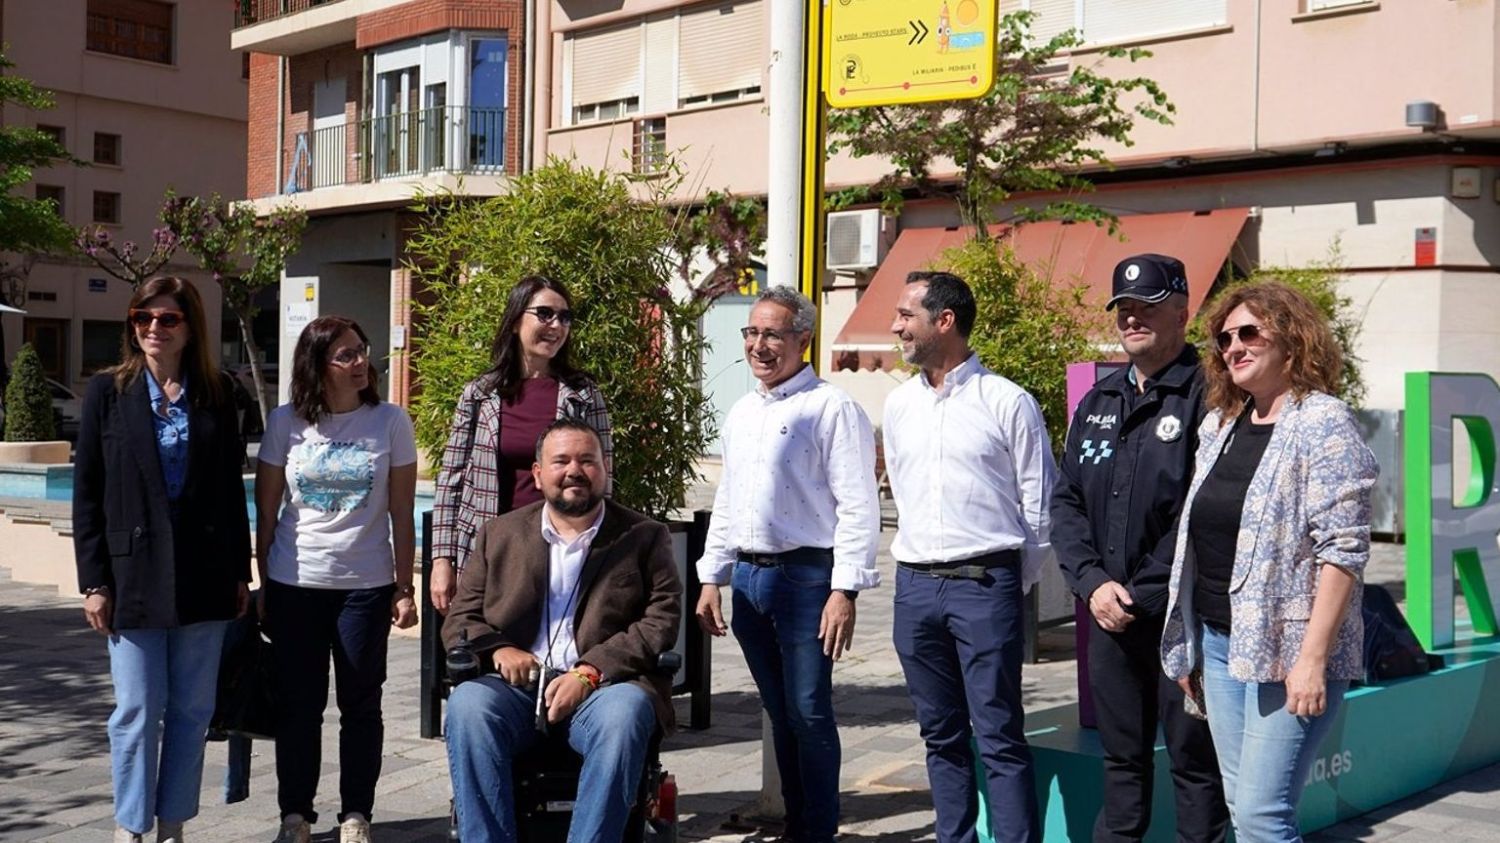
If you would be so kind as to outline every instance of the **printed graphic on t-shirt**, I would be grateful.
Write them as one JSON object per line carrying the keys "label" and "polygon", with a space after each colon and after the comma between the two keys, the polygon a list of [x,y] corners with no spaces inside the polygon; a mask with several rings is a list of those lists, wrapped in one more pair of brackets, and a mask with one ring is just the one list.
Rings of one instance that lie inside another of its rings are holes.
{"label": "printed graphic on t-shirt", "polygon": [[320,512],[352,512],[365,507],[374,483],[376,456],[364,443],[326,440],[299,444],[291,455],[297,466],[295,478],[304,505]]}

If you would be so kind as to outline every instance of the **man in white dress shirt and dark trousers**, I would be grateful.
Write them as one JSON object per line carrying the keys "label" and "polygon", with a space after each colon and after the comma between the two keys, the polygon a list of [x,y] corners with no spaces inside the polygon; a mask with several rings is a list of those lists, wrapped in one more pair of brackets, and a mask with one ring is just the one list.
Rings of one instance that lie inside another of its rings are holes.
{"label": "man in white dress shirt and dark trousers", "polygon": [[732,585],[732,625],[769,717],[786,810],[786,840],[796,843],[827,843],[836,837],[839,815],[840,744],[831,700],[832,666],[849,647],[854,628],[857,593],[880,582],[875,565],[879,531],[873,431],[866,415],[847,394],[818,378],[804,358],[818,318],[813,303],[791,287],[779,286],[762,291],[743,332],[746,361],[760,386],[731,407],[722,431],[723,472],[716,494],[704,555],[696,565],[703,586],[696,610],[700,625],[711,635],[725,635],[720,592],[723,585]]}
{"label": "man in white dress shirt and dark trousers", "polygon": [[1015,383],[985,368],[967,344],[977,314],[973,293],[962,279],[947,272],[915,272],[908,276],[892,327],[901,344],[903,358],[922,371],[892,392],[885,406],[883,430],[886,462],[900,522],[892,550],[897,562],[893,636],[925,744],[939,843],[977,842],[978,797],[971,739],[977,742],[993,840],[1034,842],[1040,838],[1032,759],[1024,734],[1021,677],[1024,631],[1023,592],[1038,579],[1049,541],[1048,507],[1055,471],[1046,429],[1037,400]]}

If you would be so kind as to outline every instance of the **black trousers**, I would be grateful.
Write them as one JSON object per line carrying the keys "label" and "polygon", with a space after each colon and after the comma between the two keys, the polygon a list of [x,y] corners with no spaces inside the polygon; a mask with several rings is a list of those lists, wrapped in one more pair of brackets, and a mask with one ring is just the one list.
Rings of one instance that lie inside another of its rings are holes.
{"label": "black trousers", "polygon": [[1225,839],[1229,818],[1208,724],[1185,714],[1181,687],[1162,673],[1159,652],[1164,620],[1161,616],[1133,620],[1121,634],[1106,632],[1093,621],[1088,643],[1089,677],[1100,739],[1105,753],[1105,782],[1103,806],[1095,823],[1094,842],[1142,841],[1151,823],[1156,735],[1160,724],[1170,757],[1175,794],[1177,840],[1186,843],[1218,843]]}

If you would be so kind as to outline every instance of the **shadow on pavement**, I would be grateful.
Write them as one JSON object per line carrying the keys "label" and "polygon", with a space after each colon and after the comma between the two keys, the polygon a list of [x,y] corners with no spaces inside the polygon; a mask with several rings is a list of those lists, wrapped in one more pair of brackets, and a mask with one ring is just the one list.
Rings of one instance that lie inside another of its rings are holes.
{"label": "shadow on pavement", "polygon": [[[844,791],[840,795],[841,818],[840,841],[870,841],[874,843],[908,843],[933,833],[931,795],[925,791],[864,792]],[[679,834],[691,839],[707,837],[731,838],[746,843],[769,843],[778,839],[781,832],[780,824],[774,822],[760,823],[753,817],[760,793],[749,791],[694,793],[680,796],[679,809],[683,816],[694,814],[680,824]],[[907,814],[914,814],[909,825],[865,831],[858,827],[870,824],[895,825],[886,821]],[[706,806],[732,804],[740,802],[742,807],[732,814],[729,822],[723,822],[724,812]]]}

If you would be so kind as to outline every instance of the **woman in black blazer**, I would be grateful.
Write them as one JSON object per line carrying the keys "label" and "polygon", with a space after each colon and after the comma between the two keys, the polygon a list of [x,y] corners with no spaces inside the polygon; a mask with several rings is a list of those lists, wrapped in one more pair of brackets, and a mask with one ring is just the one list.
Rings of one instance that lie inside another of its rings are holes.
{"label": "woman in black blazer", "polygon": [[212,361],[201,299],[190,281],[163,276],[144,283],[131,299],[122,344],[122,363],[90,380],[85,397],[75,459],[73,520],[76,561],[86,617],[93,629],[107,635],[116,706],[109,722],[117,843],[136,843],[158,822],[158,840],[181,843],[183,823],[198,813],[205,738],[214,707],[221,642],[229,620],[243,613],[248,605],[250,546],[242,468],[244,449],[228,382]]}

